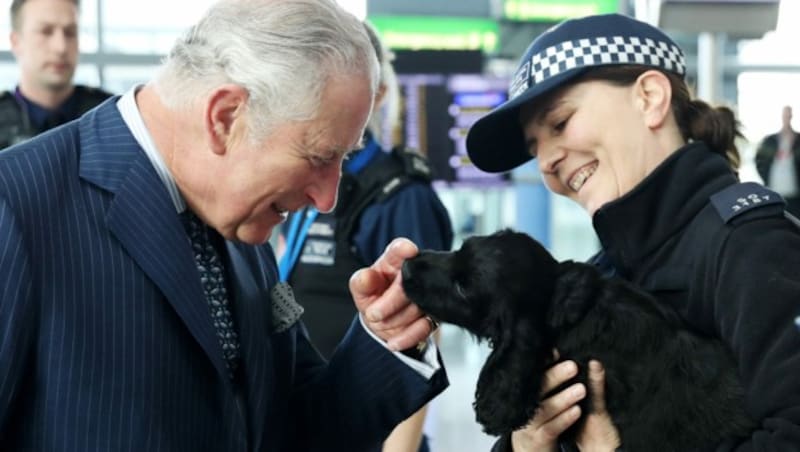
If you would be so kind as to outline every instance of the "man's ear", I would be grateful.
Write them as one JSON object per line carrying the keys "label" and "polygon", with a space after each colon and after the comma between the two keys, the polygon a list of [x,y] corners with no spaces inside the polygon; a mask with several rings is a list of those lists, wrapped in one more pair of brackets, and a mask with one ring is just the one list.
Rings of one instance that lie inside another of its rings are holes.
{"label": "man's ear", "polygon": [[19,41],[19,36],[17,32],[12,30],[9,34],[9,40],[12,53],[16,56],[17,56],[17,52]]}
{"label": "man's ear", "polygon": [[225,84],[214,89],[208,96],[204,113],[205,130],[207,139],[213,152],[220,154],[224,154],[234,133],[234,126],[237,120],[242,123],[248,94],[246,88],[233,84]]}
{"label": "man's ear", "polygon": [[671,104],[672,88],[668,77],[663,73],[657,70],[648,70],[639,76],[634,84],[634,95],[636,98],[636,105],[640,110],[646,126],[652,129],[660,128],[668,118]]}

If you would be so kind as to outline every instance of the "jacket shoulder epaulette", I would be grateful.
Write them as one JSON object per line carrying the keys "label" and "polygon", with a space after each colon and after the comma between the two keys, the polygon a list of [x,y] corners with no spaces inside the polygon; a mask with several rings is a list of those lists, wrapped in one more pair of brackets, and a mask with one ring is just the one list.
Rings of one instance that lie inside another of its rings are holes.
{"label": "jacket shoulder epaulette", "polygon": [[389,157],[365,169],[359,176],[359,181],[363,187],[375,187],[374,191],[369,189],[367,192],[371,202],[381,202],[389,197],[412,181],[431,182],[431,170],[426,158],[417,152],[408,148],[396,147],[389,152]]}
{"label": "jacket shoulder epaulette", "polygon": [[431,180],[431,169],[427,159],[421,154],[414,149],[402,147],[397,147],[391,150],[400,160],[403,164],[405,174],[412,177],[427,180]]}
{"label": "jacket shoulder epaulette", "polygon": [[753,182],[745,182],[728,186],[710,197],[710,201],[724,223],[728,223],[742,214],[769,206],[777,206],[781,208],[774,210],[781,213],[786,201],[779,194],[760,184]]}

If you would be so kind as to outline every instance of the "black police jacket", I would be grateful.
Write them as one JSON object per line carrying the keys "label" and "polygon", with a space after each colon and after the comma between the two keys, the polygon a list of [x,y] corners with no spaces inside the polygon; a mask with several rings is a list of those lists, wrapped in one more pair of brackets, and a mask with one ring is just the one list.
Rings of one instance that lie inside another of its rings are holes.
{"label": "black police jacket", "polygon": [[[607,271],[634,283],[676,309],[689,326],[704,335],[720,337],[734,352],[746,393],[745,410],[761,426],[743,441],[732,440],[716,447],[715,451],[800,451],[800,332],[795,322],[800,313],[800,229],[784,212],[782,198],[757,183],[741,184],[723,157],[710,151],[703,143],[693,143],[677,151],[628,194],[599,208],[592,220],[604,251],[593,261],[605,263]],[[506,436],[494,446],[493,451],[512,450]]]}
{"label": "black police jacket", "polygon": [[14,144],[32,137],[61,124],[77,118],[87,111],[96,106],[111,96],[111,94],[100,89],[80,85],[76,85],[74,91],[69,100],[74,103],[74,108],[58,121],[41,127],[34,126],[24,103],[16,98],[13,91],[3,91],[0,95],[0,150]]}
{"label": "black police jacket", "polygon": [[717,446],[717,450],[758,450],[785,451],[800,450],[800,332],[795,322],[800,313],[800,229],[784,212],[783,200],[775,193],[756,183],[740,184],[724,158],[712,152],[702,143],[693,143],[676,152],[632,191],[623,197],[600,208],[593,217],[593,223],[609,262],[620,276],[634,283],[675,308],[687,323],[699,333],[721,338],[734,352],[746,393],[745,408],[761,427],[742,443],[731,442]]}

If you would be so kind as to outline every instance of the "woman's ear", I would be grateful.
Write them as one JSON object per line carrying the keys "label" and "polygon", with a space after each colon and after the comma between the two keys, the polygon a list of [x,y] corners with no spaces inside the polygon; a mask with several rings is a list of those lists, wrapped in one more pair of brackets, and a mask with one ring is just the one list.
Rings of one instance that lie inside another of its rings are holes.
{"label": "woman's ear", "polygon": [[639,76],[634,84],[634,94],[637,106],[640,110],[645,124],[648,128],[655,129],[659,128],[664,124],[668,117],[670,110],[672,93],[672,89],[669,78],[663,73],[657,70],[648,70]]}
{"label": "woman's ear", "polygon": [[243,114],[248,96],[247,90],[240,86],[232,84],[226,84],[216,88],[208,96],[204,113],[205,132],[210,149],[217,154],[225,154],[235,130],[234,126],[238,120],[240,122],[244,121]]}

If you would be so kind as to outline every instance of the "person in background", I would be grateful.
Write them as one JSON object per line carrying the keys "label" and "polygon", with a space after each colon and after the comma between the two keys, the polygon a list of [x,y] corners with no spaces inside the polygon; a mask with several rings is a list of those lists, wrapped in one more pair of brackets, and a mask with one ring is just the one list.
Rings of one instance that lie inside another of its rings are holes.
{"label": "person in background", "polygon": [[765,185],[783,196],[787,203],[787,211],[796,217],[800,217],[800,136],[792,127],[792,106],[784,106],[782,110],[782,129],[777,133],[766,136],[760,143],[757,149],[755,159],[757,169]]}
{"label": "person in background", "polygon": [[82,452],[91,451],[364,451],[380,445],[392,429],[448,386],[432,334],[433,324],[402,293],[399,267],[418,250],[409,240],[394,240],[373,264],[344,276],[357,311],[336,355],[327,363],[315,350],[302,325],[302,310],[287,285],[278,283],[277,264],[267,239],[288,214],[310,205],[325,213],[334,207],[343,159],[360,144],[378,85],[378,64],[362,23],[331,0],[222,0],[213,5],[175,44],[154,79],[104,103],[76,120],[0,153],[0,442],[4,451]]}
{"label": "person in background", "polygon": [[[321,213],[312,206],[293,214],[283,226],[279,240],[279,264],[281,280],[288,281],[305,308],[304,323],[314,344],[327,360],[332,358],[340,341],[346,333],[356,311],[346,284],[346,276],[361,267],[372,264],[395,237],[406,237],[422,249],[449,250],[452,244],[453,234],[448,213],[432,187],[427,161],[419,154],[401,147],[383,150],[379,142],[385,117],[391,125],[396,123],[396,98],[397,88],[389,50],[384,47],[373,27],[365,21],[364,25],[381,67],[379,83],[369,124],[364,136],[364,147],[351,155],[344,164],[336,208],[328,213]],[[426,412],[422,409],[395,429],[383,446],[384,452],[412,452],[429,450],[427,438],[422,433]]]}
{"label": "person in background", "polygon": [[12,91],[0,92],[0,150],[76,118],[108,98],[111,94],[100,89],[72,84],[78,59],[79,49],[78,30],[79,0],[13,0],[10,8],[11,30],[10,37],[11,49],[18,63],[20,76],[17,87]]}
{"label": "person in background", "polygon": [[[691,97],[685,79],[685,55],[672,39],[654,26],[615,13],[565,21],[537,37],[523,55],[509,90],[509,100],[476,122],[467,134],[468,155],[479,168],[491,172],[504,172],[536,158],[547,188],[580,204],[591,217],[603,250],[592,260],[606,274],[622,277],[654,295],[659,301],[674,308],[690,327],[702,335],[721,338],[734,354],[746,394],[744,408],[758,426],[747,438],[733,438],[704,450],[723,451],[796,451],[800,440],[800,364],[800,334],[794,324],[800,310],[800,230],[785,214],[785,204],[779,196],[758,183],[740,183],[735,172],[740,157],[734,143],[739,128],[731,109],[714,107]],[[545,398],[528,425],[496,443],[494,450],[555,451],[561,446],[557,438],[582,415],[577,402],[587,396],[587,388],[575,383]],[[610,451],[625,447],[605,408],[603,363],[591,362],[587,373],[596,397],[577,442],[581,451]],[[562,361],[548,370],[543,395],[577,375],[576,362]]]}

